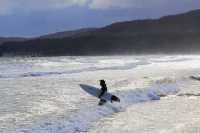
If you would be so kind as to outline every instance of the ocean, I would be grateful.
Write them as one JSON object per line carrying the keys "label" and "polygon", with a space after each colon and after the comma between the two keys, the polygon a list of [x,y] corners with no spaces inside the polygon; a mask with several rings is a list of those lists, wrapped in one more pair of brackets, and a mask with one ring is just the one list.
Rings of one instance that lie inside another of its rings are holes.
{"label": "ocean", "polygon": [[[196,55],[143,55],[139,56],[83,56],[39,57],[6,57],[0,58],[0,133],[78,133],[82,132],[95,133],[107,132],[120,133],[124,132],[129,133],[137,132],[144,133],[184,132],[196,132],[200,131],[199,122],[200,108],[197,107],[200,105],[198,94],[200,83],[198,80],[200,68],[200,56]],[[98,99],[86,93],[80,88],[79,84],[86,84],[98,87],[101,79],[105,79],[109,91],[122,99],[120,103],[107,103],[103,106],[98,106]],[[195,79],[190,77],[192,76],[198,77]]]}

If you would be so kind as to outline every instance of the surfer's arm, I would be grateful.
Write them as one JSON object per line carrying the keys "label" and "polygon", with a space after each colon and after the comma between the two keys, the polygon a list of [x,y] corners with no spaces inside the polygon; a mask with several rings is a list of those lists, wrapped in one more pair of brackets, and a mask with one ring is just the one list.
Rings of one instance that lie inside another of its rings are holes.
{"label": "surfer's arm", "polygon": [[101,97],[104,93],[102,90],[100,94],[98,97],[101,98]]}

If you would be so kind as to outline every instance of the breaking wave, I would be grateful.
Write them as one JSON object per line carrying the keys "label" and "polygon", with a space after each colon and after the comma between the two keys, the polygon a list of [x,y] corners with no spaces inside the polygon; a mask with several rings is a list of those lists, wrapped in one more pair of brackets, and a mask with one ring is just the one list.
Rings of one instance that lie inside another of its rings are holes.
{"label": "breaking wave", "polygon": [[103,106],[94,105],[94,106],[88,108],[87,106],[81,108],[80,111],[71,116],[69,119],[65,119],[61,121],[55,121],[52,123],[49,122],[41,123],[37,126],[33,127],[34,128],[27,130],[19,131],[17,132],[23,133],[21,132],[40,133],[70,133],[87,132],[87,130],[91,127],[93,123],[105,117],[108,117],[119,112],[123,111],[129,106],[137,103],[150,102],[157,100],[160,100],[160,95],[165,95],[176,94],[178,91],[176,84],[163,84],[156,87],[147,88],[141,89],[133,89],[113,92],[113,94],[118,96],[119,98],[120,96],[121,102],[119,103],[115,103],[113,104],[107,103]]}
{"label": "breaking wave", "polygon": [[143,62],[139,62],[137,63],[129,63],[121,66],[117,66],[103,67],[90,67],[79,69],[72,70],[60,71],[43,72],[30,72],[22,73],[14,74],[16,73],[8,74],[0,74],[0,78],[15,78],[32,77],[38,77],[45,76],[56,75],[69,74],[85,72],[93,71],[108,70],[126,70],[134,68],[138,66],[139,65],[144,65],[149,63]]}

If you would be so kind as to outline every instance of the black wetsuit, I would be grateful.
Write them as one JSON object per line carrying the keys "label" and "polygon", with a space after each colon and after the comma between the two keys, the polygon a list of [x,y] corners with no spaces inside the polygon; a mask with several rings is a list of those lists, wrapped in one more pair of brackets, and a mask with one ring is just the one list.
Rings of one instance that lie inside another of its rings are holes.
{"label": "black wetsuit", "polygon": [[107,87],[106,84],[102,84],[101,87],[101,91],[103,92],[100,93],[99,97],[100,99],[102,95],[103,96],[107,91]]}

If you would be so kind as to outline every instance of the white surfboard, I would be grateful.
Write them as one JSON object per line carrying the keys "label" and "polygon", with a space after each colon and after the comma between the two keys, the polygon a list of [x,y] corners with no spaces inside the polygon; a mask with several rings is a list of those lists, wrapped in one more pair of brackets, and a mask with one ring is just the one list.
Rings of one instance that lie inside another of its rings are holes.
{"label": "white surfboard", "polygon": [[[84,84],[80,84],[80,87],[85,91],[91,95],[98,98],[99,94],[100,96],[101,90],[93,86],[88,85]],[[120,102],[120,99],[116,96],[112,94],[107,92],[108,93],[106,93],[100,98],[107,101],[109,101],[112,102],[110,101]]]}

